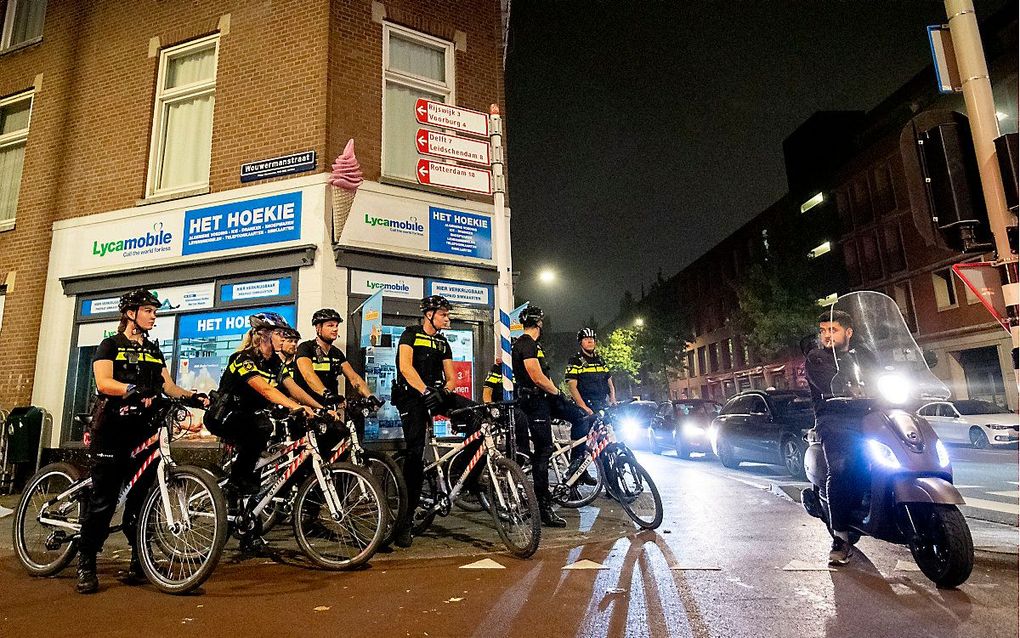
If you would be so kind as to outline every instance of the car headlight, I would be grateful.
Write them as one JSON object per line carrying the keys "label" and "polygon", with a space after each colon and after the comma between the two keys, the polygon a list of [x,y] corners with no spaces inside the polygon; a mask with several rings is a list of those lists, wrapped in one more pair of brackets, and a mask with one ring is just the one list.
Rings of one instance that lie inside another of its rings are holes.
{"label": "car headlight", "polygon": [[873,439],[867,439],[867,448],[870,456],[873,461],[878,464],[891,469],[897,469],[901,467],[900,463],[892,449],[887,445]]}
{"label": "car headlight", "polygon": [[941,467],[945,467],[949,466],[950,462],[950,458],[946,447],[941,440],[937,440],[935,446],[939,461]]}
{"label": "car headlight", "polygon": [[687,437],[699,437],[705,435],[705,428],[694,423],[687,422],[682,425],[682,434]]}
{"label": "car headlight", "polygon": [[879,377],[877,381],[877,388],[881,397],[890,403],[899,405],[904,404],[910,399],[911,393],[911,385],[909,379],[901,375],[895,374],[886,374]]}
{"label": "car headlight", "polygon": [[631,437],[635,436],[640,428],[639,423],[632,417],[626,417],[621,419],[619,424],[621,432],[625,437]]}

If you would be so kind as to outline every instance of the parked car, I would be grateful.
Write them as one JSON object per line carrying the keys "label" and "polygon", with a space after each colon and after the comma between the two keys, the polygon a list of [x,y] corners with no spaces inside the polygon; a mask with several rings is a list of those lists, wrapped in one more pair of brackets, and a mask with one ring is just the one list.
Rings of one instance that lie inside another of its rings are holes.
{"label": "parked car", "polygon": [[792,476],[804,480],[804,454],[807,446],[803,435],[814,426],[814,416],[809,393],[799,391],[753,390],[737,394],[726,403],[710,427],[709,436],[714,452],[725,467],[735,468],[745,461],[784,466]]}
{"label": "parked car", "polygon": [[646,433],[657,410],[657,404],[652,401],[639,400],[621,405],[616,413],[616,422],[615,434],[623,441],[632,447],[643,447],[647,441]]}
{"label": "parked car", "polygon": [[714,401],[703,399],[684,399],[661,402],[648,430],[648,448],[654,453],[659,454],[666,448],[673,448],[679,458],[688,458],[692,452],[702,452],[712,454],[711,444],[708,437],[708,430],[714,418],[720,413],[722,405]]}
{"label": "parked car", "polygon": [[942,440],[947,443],[969,444],[975,448],[984,449],[991,445],[1001,446],[1017,443],[1020,439],[1020,416],[993,403],[980,400],[968,399],[964,400],[929,402],[920,407],[916,413],[927,420]]}

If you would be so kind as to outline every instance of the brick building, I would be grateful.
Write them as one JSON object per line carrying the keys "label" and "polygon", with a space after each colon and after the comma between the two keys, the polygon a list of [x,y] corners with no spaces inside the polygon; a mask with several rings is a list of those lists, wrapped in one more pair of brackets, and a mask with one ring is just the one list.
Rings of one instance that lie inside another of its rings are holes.
{"label": "brick building", "polygon": [[[255,307],[283,309],[309,335],[311,311],[329,305],[347,314],[377,288],[385,288],[384,329],[389,336],[413,318],[417,296],[452,282],[463,284],[469,298],[456,320],[467,393],[475,392],[487,365],[473,365],[475,357],[491,358],[491,309],[495,266],[481,236],[476,251],[449,250],[432,211],[456,211],[472,218],[481,232],[491,232],[492,200],[416,184],[414,100],[424,98],[487,112],[491,103],[503,104],[503,14],[499,0],[410,0],[136,1],[7,0],[0,46],[0,325],[0,406],[39,404],[54,415],[52,446],[77,438],[70,417],[84,409],[91,386],[90,354],[116,318],[111,300],[130,287],[145,286],[164,292],[164,316],[154,330],[179,382],[206,390],[240,337],[242,319]],[[365,177],[349,215],[331,215],[332,190],[327,183],[331,163],[351,137]],[[367,351],[368,376],[381,392],[393,373],[390,348]],[[277,177],[242,173],[242,165],[283,157],[277,164],[295,172]],[[224,234],[214,232],[217,218],[241,225]],[[357,315],[340,341],[357,342]],[[355,360],[367,357],[352,343]]]}

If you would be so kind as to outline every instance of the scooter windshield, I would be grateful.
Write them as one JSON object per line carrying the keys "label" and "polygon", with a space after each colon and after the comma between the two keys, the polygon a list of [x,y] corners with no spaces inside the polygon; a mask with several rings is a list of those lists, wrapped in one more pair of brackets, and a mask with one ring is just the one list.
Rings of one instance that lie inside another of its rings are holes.
{"label": "scooter windshield", "polygon": [[[838,372],[831,383],[833,396],[872,398],[899,405],[930,398],[944,399],[950,397],[947,386],[931,372],[895,301],[886,295],[871,291],[859,291],[840,297],[830,310],[830,326],[823,326],[823,345],[832,350]],[[825,332],[826,328],[833,332],[827,339]]]}

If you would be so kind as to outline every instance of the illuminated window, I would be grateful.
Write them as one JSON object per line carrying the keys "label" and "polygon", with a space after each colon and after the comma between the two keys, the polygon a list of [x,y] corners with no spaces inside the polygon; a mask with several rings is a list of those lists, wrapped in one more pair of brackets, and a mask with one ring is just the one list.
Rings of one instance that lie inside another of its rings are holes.
{"label": "illuminated window", "polygon": [[824,201],[824,197],[823,193],[819,192],[803,203],[800,208],[800,213],[805,213],[811,209],[822,203]]}
{"label": "illuminated window", "polygon": [[816,258],[827,253],[831,252],[831,245],[829,241],[827,241],[812,249],[808,254],[808,258],[811,259]]}

